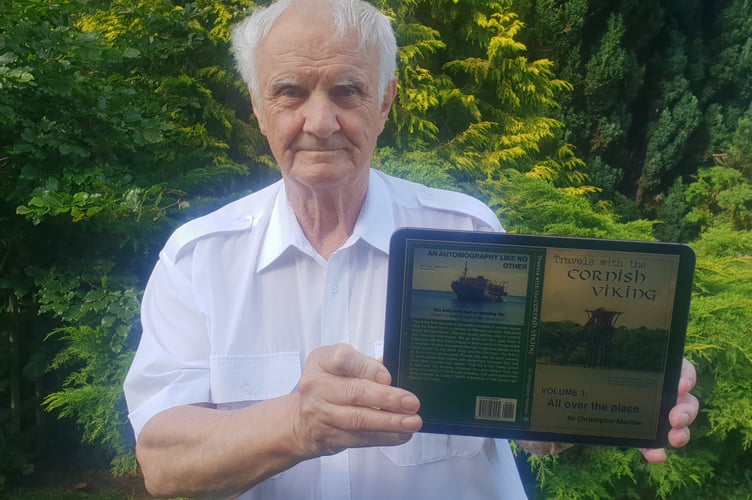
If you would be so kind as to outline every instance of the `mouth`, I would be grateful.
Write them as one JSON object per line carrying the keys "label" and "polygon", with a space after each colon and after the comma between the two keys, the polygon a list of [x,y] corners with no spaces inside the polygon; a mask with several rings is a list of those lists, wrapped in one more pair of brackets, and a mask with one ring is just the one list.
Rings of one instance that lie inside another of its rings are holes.
{"label": "mouth", "polygon": [[322,152],[337,151],[345,149],[345,146],[335,145],[299,145],[294,149],[301,151],[318,152]]}
{"label": "mouth", "polygon": [[315,153],[327,153],[348,150],[347,143],[339,140],[303,140],[292,144],[292,149],[296,151]]}
{"label": "mouth", "polygon": [[301,154],[299,153],[310,155],[319,155],[323,156],[335,154],[340,154],[345,152],[345,148],[298,148],[295,153]]}

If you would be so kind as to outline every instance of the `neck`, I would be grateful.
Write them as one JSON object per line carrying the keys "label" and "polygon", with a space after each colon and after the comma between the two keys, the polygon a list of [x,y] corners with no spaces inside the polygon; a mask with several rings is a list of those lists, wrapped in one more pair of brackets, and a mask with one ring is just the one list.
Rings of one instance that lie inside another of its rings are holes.
{"label": "neck", "polygon": [[312,188],[308,186],[302,186],[286,180],[285,186],[289,203],[307,239],[320,255],[326,259],[344,244],[352,234],[365,198],[367,189],[367,184],[360,186],[333,186],[329,188]]}

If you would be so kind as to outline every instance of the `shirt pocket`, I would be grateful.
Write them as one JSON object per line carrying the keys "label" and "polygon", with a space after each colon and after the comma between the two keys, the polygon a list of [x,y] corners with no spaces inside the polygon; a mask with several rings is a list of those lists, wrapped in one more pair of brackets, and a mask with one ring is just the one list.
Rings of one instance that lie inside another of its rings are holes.
{"label": "shirt pocket", "polygon": [[220,404],[241,401],[257,401],[269,399],[289,394],[296,388],[301,375],[301,361],[299,352],[282,352],[260,355],[210,356],[211,399],[213,403]]}
{"label": "shirt pocket", "polygon": [[473,459],[481,450],[484,443],[484,438],[468,436],[454,436],[424,433],[416,433],[408,443],[393,447],[383,447],[379,450],[397,466],[408,466],[417,465],[440,461],[450,458],[462,458]]}

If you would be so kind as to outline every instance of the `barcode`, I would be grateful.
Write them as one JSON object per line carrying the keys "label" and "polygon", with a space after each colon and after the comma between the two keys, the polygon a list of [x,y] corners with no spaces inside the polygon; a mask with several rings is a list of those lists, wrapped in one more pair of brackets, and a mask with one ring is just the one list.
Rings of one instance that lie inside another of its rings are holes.
{"label": "barcode", "polygon": [[476,410],[475,418],[478,419],[515,422],[516,413],[517,399],[478,397],[476,399]]}

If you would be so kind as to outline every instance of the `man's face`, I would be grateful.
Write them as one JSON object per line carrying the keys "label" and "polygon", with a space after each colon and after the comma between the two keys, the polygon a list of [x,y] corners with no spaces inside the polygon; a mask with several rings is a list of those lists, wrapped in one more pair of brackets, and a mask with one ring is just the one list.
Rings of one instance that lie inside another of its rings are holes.
{"label": "man's face", "polygon": [[378,136],[382,132],[394,94],[394,85],[389,85],[385,96],[378,95],[378,55],[358,51],[354,39],[336,40],[329,26],[316,20],[316,16],[305,16],[298,11],[288,10],[280,18],[259,46],[256,54],[260,95],[252,97],[254,109],[262,132],[266,137],[285,179],[313,189],[331,187],[346,188],[367,180],[370,161]]}

